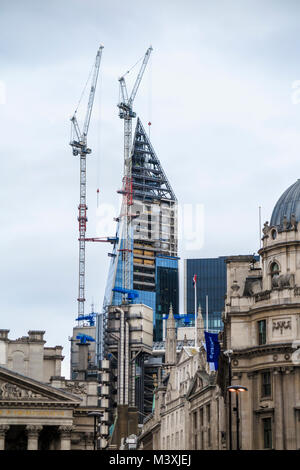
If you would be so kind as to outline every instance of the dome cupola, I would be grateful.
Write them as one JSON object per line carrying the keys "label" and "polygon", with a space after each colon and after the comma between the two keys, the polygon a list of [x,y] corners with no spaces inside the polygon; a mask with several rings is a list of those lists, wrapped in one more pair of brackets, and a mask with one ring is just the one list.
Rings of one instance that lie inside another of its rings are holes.
{"label": "dome cupola", "polygon": [[281,196],[277,202],[273,210],[270,222],[270,226],[276,226],[281,229],[285,230],[293,227],[296,223],[300,221],[300,178],[295,183],[290,186]]}

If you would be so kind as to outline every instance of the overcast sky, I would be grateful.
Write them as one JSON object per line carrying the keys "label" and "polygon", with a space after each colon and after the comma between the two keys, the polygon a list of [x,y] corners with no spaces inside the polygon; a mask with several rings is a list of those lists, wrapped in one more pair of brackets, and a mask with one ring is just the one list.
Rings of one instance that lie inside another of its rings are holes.
{"label": "overcast sky", "polygon": [[[291,0],[187,0],[183,1],[49,0],[0,0],[0,37],[1,65],[0,88],[1,142],[1,199],[2,203],[1,242],[1,328],[9,328],[11,340],[27,334],[30,329],[46,330],[47,346],[63,345],[66,358],[62,375],[69,374],[69,341],[77,312],[78,248],[77,208],[79,200],[79,158],[73,156],[69,144],[70,118],[75,108],[94,61],[99,44],[104,45],[97,92],[89,137],[89,146],[94,150],[87,163],[88,195],[88,236],[102,236],[96,204],[96,189],[100,187],[100,204],[118,207],[123,165],[123,123],[118,116],[118,77],[131,68],[152,43],[153,51],[135,102],[135,109],[145,126],[151,121],[151,141],[181,205],[204,205],[203,246],[193,250],[181,239],[180,257],[208,257],[254,253],[259,248],[258,207],[262,207],[263,222],[270,219],[272,210],[281,193],[300,176],[300,96],[297,92],[300,78],[299,2]],[[86,311],[94,300],[97,311],[101,308],[109,261],[107,244],[87,245]],[[134,68],[127,77],[129,86],[134,81],[138,68]],[[85,115],[84,101],[79,118]]]}

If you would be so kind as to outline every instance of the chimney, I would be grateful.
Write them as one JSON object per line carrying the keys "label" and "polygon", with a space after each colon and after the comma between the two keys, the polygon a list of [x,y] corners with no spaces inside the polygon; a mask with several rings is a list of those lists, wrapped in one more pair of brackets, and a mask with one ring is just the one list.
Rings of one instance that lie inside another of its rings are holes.
{"label": "chimney", "polygon": [[42,342],[46,343],[46,341],[44,341],[44,337],[45,331],[31,330],[29,332],[28,330],[28,335],[30,343],[31,342]]}
{"label": "chimney", "polygon": [[4,329],[0,329],[0,340],[4,341],[8,341],[8,334],[10,330]]}

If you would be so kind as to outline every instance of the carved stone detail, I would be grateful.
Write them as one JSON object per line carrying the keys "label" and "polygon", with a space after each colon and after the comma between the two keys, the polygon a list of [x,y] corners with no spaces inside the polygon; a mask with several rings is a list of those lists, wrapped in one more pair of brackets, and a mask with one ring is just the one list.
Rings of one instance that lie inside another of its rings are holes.
{"label": "carved stone detail", "polygon": [[270,227],[268,223],[268,222],[267,220],[264,224],[264,226],[262,230],[265,237],[268,236],[269,230],[270,232]]}
{"label": "carved stone detail", "polygon": [[275,275],[272,279],[272,287],[278,288],[281,289],[287,288],[294,287],[294,274],[290,273],[286,273],[288,274]]}
{"label": "carved stone detail", "polygon": [[233,292],[232,296],[233,295],[237,295],[237,293],[240,288],[240,286],[238,284],[236,280],[234,280],[233,282],[233,286],[232,284],[231,288]]}
{"label": "carved stone detail", "polygon": [[33,437],[37,437],[42,430],[43,428],[43,426],[35,425],[27,425],[26,427],[26,431],[28,435],[28,436]]}
{"label": "carved stone detail", "polygon": [[296,296],[300,296],[300,287],[299,286],[295,286],[294,289],[294,295]]}
{"label": "carved stone detail", "polygon": [[296,230],[297,228],[297,224],[295,214],[291,214],[291,217],[290,222],[291,228],[292,230]]}
{"label": "carved stone detail", "polygon": [[71,383],[67,383],[66,381],[66,387],[68,392],[79,395],[86,394],[87,390],[86,384]]}
{"label": "carved stone detail", "polygon": [[280,332],[282,335],[283,329],[292,329],[291,326],[291,320],[279,320],[277,321],[273,321],[273,325],[272,330],[280,330]]}
{"label": "carved stone detail", "polygon": [[10,426],[9,425],[5,425],[4,424],[0,425],[0,436],[3,437],[4,437],[6,432],[9,430]]}
{"label": "carved stone detail", "polygon": [[42,395],[35,393],[30,390],[23,389],[14,384],[6,383],[2,382],[1,384],[0,382],[0,399],[22,399],[41,398],[45,398]]}
{"label": "carved stone detail", "polygon": [[58,429],[62,437],[69,437],[70,435],[70,434],[74,428],[74,426],[69,426],[65,425],[67,426],[59,426],[59,428]]}
{"label": "carved stone detail", "polygon": [[257,302],[270,299],[270,291],[268,290],[266,291],[265,291],[255,294],[255,302]]}

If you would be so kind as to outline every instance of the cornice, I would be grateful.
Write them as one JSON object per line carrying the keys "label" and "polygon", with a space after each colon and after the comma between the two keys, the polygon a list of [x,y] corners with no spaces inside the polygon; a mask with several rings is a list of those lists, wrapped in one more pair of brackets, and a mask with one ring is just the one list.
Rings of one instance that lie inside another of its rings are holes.
{"label": "cornice", "polygon": [[[239,317],[237,316],[243,317],[251,315],[262,312],[269,311],[285,310],[294,308],[295,309],[299,309],[300,311],[300,302],[296,302],[298,303],[293,303],[271,304],[266,304],[259,306],[255,305],[254,307],[250,306],[248,310],[244,311],[235,311],[227,310],[227,312],[228,316],[233,317]],[[299,313],[300,312],[295,312],[295,314]],[[263,300],[260,302],[264,302]]]}
{"label": "cornice", "polygon": [[254,413],[257,414],[264,414],[271,413],[273,414],[275,410],[275,408],[273,407],[269,407],[267,408],[263,408],[254,410]]}
{"label": "cornice", "polygon": [[0,407],[1,409],[14,407],[15,408],[27,408],[25,409],[32,408],[53,408],[73,408],[79,406],[79,403],[63,402],[31,402],[22,400],[16,401],[18,400],[11,400],[3,401],[5,400],[0,400]]}
{"label": "cornice", "polygon": [[276,248],[284,248],[287,246],[294,246],[292,245],[298,246],[300,245],[300,241],[295,240],[293,241],[284,241],[272,244],[272,245],[265,247],[264,247],[259,250],[258,249],[258,254],[262,256],[264,254],[275,249]]}
{"label": "cornice", "polygon": [[250,357],[267,355],[277,353],[292,353],[296,350],[292,348],[291,343],[277,343],[275,344],[260,345],[240,350],[234,350],[232,357],[232,362],[235,358],[242,357]]}

